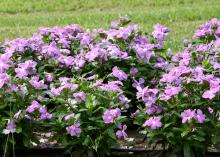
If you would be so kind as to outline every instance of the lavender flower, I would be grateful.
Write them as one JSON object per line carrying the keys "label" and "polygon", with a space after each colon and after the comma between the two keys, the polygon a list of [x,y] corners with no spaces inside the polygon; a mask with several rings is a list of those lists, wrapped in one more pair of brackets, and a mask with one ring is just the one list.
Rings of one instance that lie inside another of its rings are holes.
{"label": "lavender flower", "polygon": [[119,51],[121,50],[117,47],[113,45],[114,46],[108,46],[107,50],[109,54],[110,58],[119,58],[125,60],[129,58],[127,52],[125,52]]}
{"label": "lavender flower", "polygon": [[45,73],[45,77],[48,82],[52,82],[54,78],[52,75],[53,74],[48,74],[50,73],[46,74]]}
{"label": "lavender flower", "polygon": [[8,134],[17,132],[16,131],[16,125],[14,121],[12,120],[8,120],[8,121],[6,129],[3,130],[3,134]]}
{"label": "lavender flower", "polygon": [[120,81],[127,80],[127,75],[124,71],[117,69],[119,68],[115,66],[112,70],[112,72],[113,76],[114,76],[120,80]]}
{"label": "lavender flower", "polygon": [[135,76],[138,72],[138,69],[134,67],[133,66],[130,70],[130,72],[131,76]]}
{"label": "lavender flower", "polygon": [[74,57],[70,56],[67,56],[61,55],[58,57],[58,61],[61,63],[62,63],[67,67],[74,65]]}
{"label": "lavender flower", "polygon": [[87,33],[83,33],[82,35],[83,36],[79,38],[81,38],[80,44],[83,45],[88,45],[92,40],[92,39],[89,32],[85,32]]}
{"label": "lavender flower", "polygon": [[29,81],[32,86],[36,89],[42,89],[47,88],[47,85],[45,85],[43,80],[39,81],[39,77],[35,76],[36,77],[31,77],[33,78]]}
{"label": "lavender flower", "polygon": [[76,122],[75,124],[68,127],[66,127],[66,129],[67,133],[71,135],[72,136],[79,136],[81,133],[80,122]]}
{"label": "lavender flower", "polygon": [[126,107],[124,108],[129,108],[129,104],[131,100],[129,100],[126,96],[122,95],[119,97],[119,99],[121,104],[122,104]]}
{"label": "lavender flower", "polygon": [[49,93],[51,96],[57,96],[61,95],[62,91],[62,88],[60,87],[58,88],[52,87]]}
{"label": "lavender flower", "polygon": [[140,110],[138,108],[133,114],[132,112],[130,117],[133,118],[137,116],[140,112]]}
{"label": "lavender flower", "polygon": [[124,85],[123,84],[122,82],[118,81],[110,81],[106,84],[99,84],[102,82],[97,82],[96,86],[98,84],[100,85],[98,86],[102,89],[100,90],[107,91],[121,92],[122,90],[120,86]]}
{"label": "lavender flower", "polygon": [[86,94],[83,92],[76,92],[78,93],[74,93],[73,95],[75,99],[77,102],[86,101]]}
{"label": "lavender flower", "polygon": [[203,115],[203,112],[199,109],[197,109],[196,112],[195,119],[196,119],[198,123],[203,123],[204,122],[206,117],[204,113]]}
{"label": "lavender flower", "polygon": [[206,117],[200,109],[195,110],[197,109],[192,110],[190,109],[186,109],[188,110],[184,110],[181,114],[182,119],[182,123],[185,123],[190,122],[191,119],[195,119],[198,123],[203,123],[205,121],[205,117]]}
{"label": "lavender flower", "polygon": [[152,33],[153,37],[161,41],[163,41],[165,39],[165,35],[166,37],[169,33],[171,31],[167,28],[159,24],[158,24],[154,26],[154,31]]}
{"label": "lavender flower", "polygon": [[144,84],[145,82],[144,78],[141,77],[139,80],[140,81],[133,80],[132,87],[136,88],[140,88],[138,87],[144,88]]}
{"label": "lavender flower", "polygon": [[154,114],[157,110],[156,106],[152,105],[148,106],[147,105],[146,114],[150,115]]}
{"label": "lavender flower", "polygon": [[57,47],[56,42],[51,42],[50,45],[44,45],[42,48],[41,54],[42,53],[44,55],[49,55],[47,56],[53,57],[58,56],[60,53],[60,51]]}
{"label": "lavender flower", "polygon": [[64,118],[65,122],[66,121],[75,117],[75,114],[73,112],[72,114],[66,115]]}
{"label": "lavender flower", "polygon": [[211,115],[214,111],[213,108],[209,107],[208,106],[208,110]]}
{"label": "lavender flower", "polygon": [[158,89],[150,89],[147,87],[146,87],[142,89],[141,87],[137,87],[138,93],[137,91],[136,97],[137,95],[137,99],[142,98],[142,99],[145,103],[146,107],[147,106],[154,104],[156,102],[157,98]]}
{"label": "lavender flower", "polygon": [[111,22],[111,27],[116,28],[118,27],[120,23],[116,21],[112,21],[114,22]]}
{"label": "lavender flower", "polygon": [[3,54],[1,55],[0,56],[0,73],[4,73],[5,71],[9,69],[10,65],[8,64],[9,60],[9,56],[7,54]]}
{"label": "lavender flower", "polygon": [[44,120],[51,119],[52,118],[52,114],[48,113],[46,107],[42,106],[39,108],[39,111],[41,115],[40,116],[40,120]]}
{"label": "lavender flower", "polygon": [[96,47],[94,47],[91,49],[92,50],[88,52],[85,56],[86,59],[90,62],[92,62],[93,61],[101,55],[101,51],[100,48]]}
{"label": "lavender flower", "polygon": [[118,128],[121,129],[116,132],[116,136],[119,138],[127,139],[128,136],[125,131],[127,129],[127,125],[122,125],[120,123]]}
{"label": "lavender flower", "polygon": [[119,117],[121,114],[121,112],[119,108],[115,108],[117,109],[109,109],[105,111],[102,117],[104,121],[105,124],[112,124],[115,118]]}
{"label": "lavender flower", "polygon": [[36,69],[35,68],[37,64],[37,63],[31,60],[27,60],[29,61],[26,61],[23,63],[18,64],[18,66],[19,67],[15,68],[15,72],[18,74],[16,76],[20,78],[23,78],[25,76],[32,75],[36,73]]}
{"label": "lavender flower", "polygon": [[162,100],[166,100],[165,101],[170,99],[172,96],[176,95],[182,90],[181,87],[170,86],[166,86],[165,89],[164,93],[160,95],[160,99]]}
{"label": "lavender flower", "polygon": [[17,119],[18,119],[22,111],[23,110],[19,110],[16,114],[15,112],[14,118]]}
{"label": "lavender flower", "polygon": [[187,109],[188,110],[184,110],[181,114],[182,119],[182,123],[186,123],[190,121],[191,119],[195,117],[195,114],[196,116],[195,110]]}
{"label": "lavender flower", "polygon": [[9,85],[11,81],[11,77],[4,73],[0,73],[0,87],[1,89],[4,85],[8,84]]}
{"label": "lavender flower", "polygon": [[40,105],[37,101],[33,100],[35,101],[32,101],[31,105],[27,107],[26,111],[29,113],[32,113],[33,112],[40,107]]}
{"label": "lavender flower", "polygon": [[32,118],[30,116],[26,114],[24,117],[26,119],[31,120]]}
{"label": "lavender flower", "polygon": [[150,44],[147,44],[143,45],[135,45],[134,48],[136,50],[138,58],[140,59],[138,60],[145,62],[149,62],[150,59],[155,55],[153,51],[153,50],[155,46],[156,45]]}
{"label": "lavender flower", "polygon": [[150,118],[143,124],[143,127],[149,126],[151,129],[156,129],[161,127],[162,125],[161,120],[160,122],[161,117],[159,116],[155,116]]}

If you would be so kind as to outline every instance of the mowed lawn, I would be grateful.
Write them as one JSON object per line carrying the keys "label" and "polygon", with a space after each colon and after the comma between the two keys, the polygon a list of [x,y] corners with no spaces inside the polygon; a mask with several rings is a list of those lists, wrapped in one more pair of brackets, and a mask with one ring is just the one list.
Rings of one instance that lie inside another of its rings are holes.
{"label": "mowed lawn", "polygon": [[173,49],[177,50],[181,44],[182,40],[186,38],[191,38],[195,29],[202,23],[214,17],[220,18],[220,0],[0,0],[0,41],[4,41],[5,38],[13,39],[19,37],[29,37],[32,33],[37,31],[39,27],[43,27],[62,26],[75,23],[82,25],[85,28],[98,28],[100,27],[107,28],[112,20],[116,20],[121,15],[127,15],[135,23],[139,25],[141,29],[151,32],[153,24],[160,23],[170,27],[173,33],[169,37],[170,41],[166,44],[170,45]]}

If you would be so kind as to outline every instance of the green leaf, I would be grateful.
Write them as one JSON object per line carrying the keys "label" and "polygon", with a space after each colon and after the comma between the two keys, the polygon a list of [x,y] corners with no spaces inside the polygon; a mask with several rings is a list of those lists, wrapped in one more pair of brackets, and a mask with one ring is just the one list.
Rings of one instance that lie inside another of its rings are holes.
{"label": "green leaf", "polygon": [[106,108],[99,106],[101,107],[98,107],[95,111],[94,109],[93,114],[95,114],[97,112],[101,110],[104,110]]}
{"label": "green leaf", "polygon": [[82,108],[84,109],[79,109],[78,112],[82,112],[87,111],[89,110],[87,109]]}
{"label": "green leaf", "polygon": [[181,133],[181,137],[185,137],[186,136],[191,132],[187,130],[188,131],[185,131]]}
{"label": "green leaf", "polygon": [[92,126],[88,126],[89,127],[86,129],[90,130],[94,130],[99,128]]}
{"label": "green leaf", "polygon": [[86,146],[88,146],[90,141],[90,139],[89,135],[87,135],[82,144]]}
{"label": "green leaf", "polygon": [[80,118],[81,114],[79,113],[78,112],[75,116],[75,119],[78,120]]}
{"label": "green leaf", "polygon": [[16,128],[16,133],[18,133],[18,134],[22,132],[22,128],[21,127],[17,127],[19,128]]}
{"label": "green leaf", "polygon": [[57,98],[56,101],[62,104],[65,104],[67,102],[65,100],[61,98]]}
{"label": "green leaf", "polygon": [[170,126],[171,124],[172,126],[172,123],[168,123],[164,125],[164,129]]}
{"label": "green leaf", "polygon": [[204,137],[200,136],[194,136],[193,138],[198,141],[202,142],[206,140]]}
{"label": "green leaf", "polygon": [[109,136],[110,137],[114,139],[116,139],[115,133],[113,129],[108,129],[107,132]]}
{"label": "green leaf", "polygon": [[3,109],[8,106],[7,105],[5,102],[4,104],[0,104],[0,109]]}

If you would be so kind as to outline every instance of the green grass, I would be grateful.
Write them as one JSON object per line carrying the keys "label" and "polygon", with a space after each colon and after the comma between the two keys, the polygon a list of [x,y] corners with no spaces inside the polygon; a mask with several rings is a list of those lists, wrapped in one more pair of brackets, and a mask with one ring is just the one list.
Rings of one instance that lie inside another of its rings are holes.
{"label": "green grass", "polygon": [[119,15],[126,15],[134,21],[132,22],[139,24],[142,30],[151,31],[154,24],[159,23],[163,24],[171,28],[172,34],[168,37],[170,38],[169,43],[175,49],[177,50],[183,39],[191,37],[194,31],[198,26],[200,24],[214,17],[220,18],[220,0],[0,0],[0,41],[2,41],[6,38],[12,39],[18,37],[29,37],[32,33],[37,31],[39,27],[50,26],[63,26],[68,24],[77,23],[81,25],[85,28],[92,28],[90,29],[101,27],[107,28],[111,21],[117,19]]}

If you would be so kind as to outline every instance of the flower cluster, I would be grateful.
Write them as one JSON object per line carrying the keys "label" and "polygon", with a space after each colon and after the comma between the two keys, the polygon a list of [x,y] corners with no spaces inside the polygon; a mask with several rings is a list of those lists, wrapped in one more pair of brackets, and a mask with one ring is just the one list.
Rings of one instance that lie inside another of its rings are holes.
{"label": "flower cluster", "polygon": [[121,112],[119,108],[114,109],[106,110],[103,115],[103,117],[104,123],[108,124],[112,124],[115,118],[119,117],[121,114]]}
{"label": "flower cluster", "polygon": [[[143,89],[144,84],[148,85],[152,84],[152,80],[166,67],[168,62],[161,55],[165,50],[164,44],[166,37],[169,33],[169,29],[159,24],[155,25],[154,29],[152,34],[148,36],[135,25],[129,24],[130,20],[126,17],[121,17],[118,21],[112,22],[111,28],[106,30],[102,29],[89,30],[85,30],[80,26],[75,24],[64,27],[42,28],[30,38],[20,38],[10,41],[6,40],[0,47],[0,117],[0,133],[7,134],[15,133],[9,141],[17,140],[16,135],[22,132],[23,138],[29,135],[26,145],[31,145],[32,138],[34,138],[36,130],[43,131],[50,129],[58,134],[57,141],[63,143],[81,145],[87,146],[88,149],[94,149],[93,142],[97,143],[96,150],[102,147],[109,149],[112,145],[113,133],[116,137],[127,139],[126,131],[127,127],[124,123],[126,119],[126,115],[130,113],[130,107],[136,108],[134,102],[138,101],[132,91],[136,88],[141,90],[138,99],[142,98],[152,111],[148,112],[161,112],[159,107],[154,105],[158,90]],[[59,138],[65,136],[67,138]],[[2,143],[5,141],[1,139]]]}
{"label": "flower cluster", "polygon": [[[172,146],[170,147],[177,147],[177,145],[183,149],[185,145],[192,147],[192,149],[201,149],[200,144],[194,144],[197,143],[206,142],[206,145],[203,145],[201,153],[204,153],[208,146],[216,144],[210,137],[218,136],[217,128],[218,131],[219,117],[219,106],[218,106],[220,90],[220,82],[219,71],[220,67],[219,44],[220,38],[219,34],[220,26],[220,21],[213,19],[198,27],[200,28],[195,32],[193,40],[185,43],[184,49],[180,52],[166,57],[169,57],[169,64],[165,64],[164,73],[160,76],[158,76],[157,82],[150,86],[141,85],[136,83],[136,87],[137,91],[136,96],[140,103],[145,105],[140,106],[137,114],[135,115],[137,123],[143,127],[145,131],[144,133],[148,136],[149,141],[155,142],[157,141],[164,140]],[[160,40],[160,34],[156,32],[153,35]],[[166,31],[158,26],[158,29]],[[158,108],[160,109],[158,113]]]}
{"label": "flower cluster", "polygon": [[196,112],[194,108],[194,110],[188,109],[186,110],[184,110],[181,114],[182,119],[182,123],[186,123],[190,121],[191,119],[195,119],[198,123],[203,123],[205,119],[205,115],[203,113],[200,109],[197,109]]}
{"label": "flower cluster", "polygon": [[[110,29],[83,30],[81,26],[75,24],[64,27],[42,28],[29,39],[20,38],[2,43],[0,49],[0,140],[4,142],[4,134],[8,135],[10,141],[17,140],[16,135],[22,132],[24,140],[28,134],[30,143],[36,130],[44,131],[49,128],[57,134],[58,142],[73,147],[73,143],[78,146],[85,146],[89,149],[106,150],[116,143],[116,137],[124,139],[128,138],[126,131],[127,127],[125,123],[127,118],[133,118],[134,123],[139,125],[145,130],[141,131],[146,135],[149,143],[166,142],[171,148],[176,147],[186,148],[191,147],[196,150],[217,144],[220,115],[220,108],[218,104],[220,100],[220,78],[219,74],[220,64],[220,21],[213,19],[200,26],[195,33],[192,41],[185,42],[182,51],[174,54],[167,54],[165,42],[166,36],[170,33],[169,29],[159,24],[155,25],[151,34],[147,37],[145,32],[140,31],[137,25],[130,25],[130,20],[126,17],[122,17],[117,21],[112,22]],[[206,144],[201,146],[202,141]]]}
{"label": "flower cluster", "polygon": [[79,122],[75,123],[75,124],[70,126],[66,128],[67,132],[72,136],[76,136],[80,135],[81,131],[80,126],[80,122]]}

